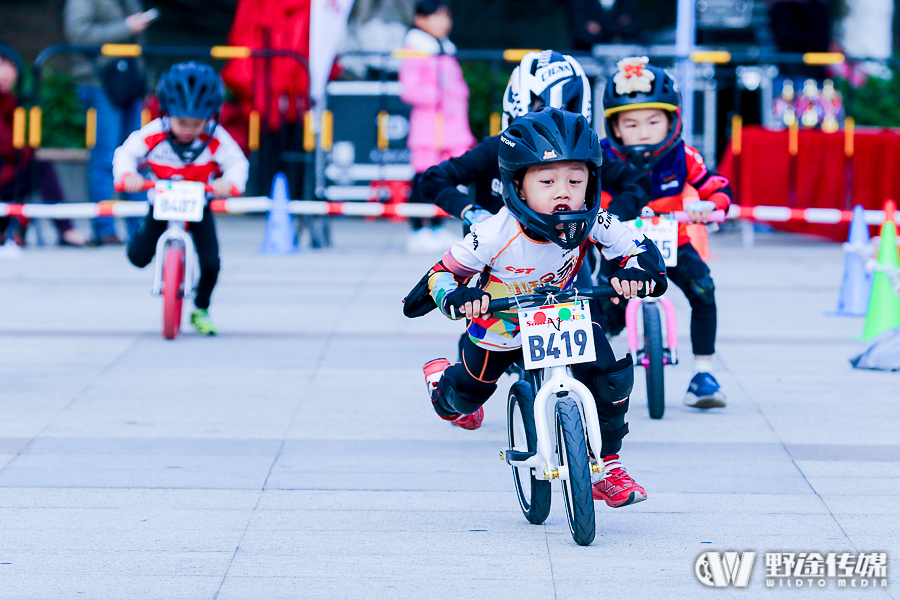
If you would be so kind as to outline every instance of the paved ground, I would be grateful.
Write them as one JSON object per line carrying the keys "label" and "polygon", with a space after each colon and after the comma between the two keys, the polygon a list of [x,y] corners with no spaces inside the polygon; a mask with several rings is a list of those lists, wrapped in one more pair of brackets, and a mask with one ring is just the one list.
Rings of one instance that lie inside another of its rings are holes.
{"label": "paved ground", "polygon": [[[598,535],[592,547],[577,547],[570,538],[559,493],[545,526],[528,525],[517,507],[508,467],[496,458],[505,441],[505,381],[488,407],[482,430],[462,431],[436,419],[424,395],[420,367],[430,357],[453,354],[459,326],[434,315],[413,321],[402,318],[399,300],[434,259],[402,254],[403,226],[352,220],[335,224],[335,249],[286,257],[260,257],[261,219],[220,219],[224,267],[212,310],[223,335],[207,340],[188,334],[171,343],[159,336],[160,302],[149,295],[149,273],[129,267],[121,249],[70,250],[35,249],[0,263],[0,597],[12,599],[496,598],[513,599],[768,597],[899,598],[893,589],[837,589],[830,579],[824,591],[766,589],[763,552],[889,552],[889,580],[900,556],[900,375],[853,371],[847,361],[863,321],[825,316],[836,304],[843,258],[838,246],[789,236],[759,235],[755,249],[742,250],[735,235],[713,237],[720,316],[717,374],[730,399],[727,409],[707,414],[681,406],[691,361],[667,371],[668,411],[661,422],[648,419],[641,382],[635,390],[622,460],[650,495],[647,502],[620,510],[597,506]],[[751,549],[759,554],[748,591],[706,589],[693,575],[700,552]],[[675,291],[683,348],[689,348],[687,302]]]}

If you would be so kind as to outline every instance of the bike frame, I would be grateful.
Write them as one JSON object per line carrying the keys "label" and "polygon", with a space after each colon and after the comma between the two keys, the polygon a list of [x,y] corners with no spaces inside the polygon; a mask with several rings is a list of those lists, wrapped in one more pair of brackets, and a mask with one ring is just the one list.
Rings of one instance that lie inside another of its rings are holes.
{"label": "bike frame", "polygon": [[593,396],[585,385],[575,379],[568,371],[568,367],[560,365],[543,369],[543,383],[534,398],[534,419],[537,437],[537,447],[535,455],[523,461],[506,460],[511,466],[534,468],[545,480],[569,478],[568,473],[557,464],[553,450],[555,437],[548,418],[548,410],[551,400],[568,396],[578,402],[586,428],[587,437],[592,448],[601,448],[601,434],[599,426],[599,418]]}
{"label": "bike frame", "polygon": [[162,234],[157,242],[154,262],[153,295],[162,295],[162,281],[163,265],[166,247],[170,242],[180,241],[184,247],[185,255],[184,298],[190,298],[194,292],[194,266],[196,253],[191,236],[186,230],[183,223],[179,221],[169,221],[166,231]]}
{"label": "bike frame", "polygon": [[662,307],[666,325],[666,348],[664,348],[664,364],[674,365],[678,363],[677,352],[678,346],[677,323],[673,301],[664,295],[658,298],[647,297],[630,299],[626,307],[625,319],[628,336],[629,351],[642,366],[646,367],[646,357],[638,357],[640,345],[637,323],[637,313],[643,302],[652,303],[657,303]]}

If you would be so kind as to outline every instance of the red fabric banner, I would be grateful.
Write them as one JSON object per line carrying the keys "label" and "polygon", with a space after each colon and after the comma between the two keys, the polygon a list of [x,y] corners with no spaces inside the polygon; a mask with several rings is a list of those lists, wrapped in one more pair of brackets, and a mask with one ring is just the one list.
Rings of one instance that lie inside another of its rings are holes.
{"label": "red fabric banner", "polygon": [[[799,131],[796,164],[796,204],[793,208],[827,208],[848,209],[859,203],[867,209],[882,209],[886,199],[900,198],[900,132],[884,129],[862,130],[857,127],[853,142],[851,206],[845,206],[845,132],[828,133],[803,129]],[[738,202],[743,206],[789,206],[789,180],[790,164],[788,131],[784,130],[771,130],[758,126],[743,127],[739,173],[735,173],[735,158],[729,145],[717,170],[730,179]],[[846,240],[849,225],[797,224],[775,224],[778,229],[828,236],[833,239]]]}

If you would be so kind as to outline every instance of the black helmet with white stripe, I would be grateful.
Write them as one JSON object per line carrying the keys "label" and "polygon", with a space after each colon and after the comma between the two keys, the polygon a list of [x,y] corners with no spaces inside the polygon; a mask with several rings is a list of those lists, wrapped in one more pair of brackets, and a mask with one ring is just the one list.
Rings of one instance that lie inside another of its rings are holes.
{"label": "black helmet with white stripe", "polygon": [[[524,227],[565,249],[577,248],[586,240],[600,210],[600,168],[602,152],[597,135],[583,115],[551,108],[547,108],[518,117],[501,135],[499,154],[503,201],[510,212]],[[583,209],[547,214],[533,211],[516,192],[526,169],[531,166],[564,161],[584,162],[589,172]]]}
{"label": "black helmet with white stripe", "polygon": [[502,128],[506,129],[513,120],[529,112],[549,107],[582,114],[590,123],[591,119],[591,88],[582,66],[573,57],[551,50],[546,50],[541,52],[529,52],[522,59],[511,75],[503,100]]}

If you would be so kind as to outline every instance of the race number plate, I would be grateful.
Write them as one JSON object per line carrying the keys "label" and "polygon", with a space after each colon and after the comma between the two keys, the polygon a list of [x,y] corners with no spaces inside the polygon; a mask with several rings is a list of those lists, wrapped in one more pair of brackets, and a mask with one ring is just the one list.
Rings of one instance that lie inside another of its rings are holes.
{"label": "race number plate", "polygon": [[205,187],[204,183],[192,181],[158,181],[155,186],[154,208],[153,217],[158,220],[165,220],[198,222],[202,220],[204,206],[206,202]]}
{"label": "race number plate", "polygon": [[624,223],[631,229],[649,238],[658,248],[664,259],[665,267],[673,267],[677,265],[678,223],[674,220],[662,217],[663,218],[640,218]]}
{"label": "race number plate", "polygon": [[518,310],[521,335],[523,342],[523,354],[526,370],[596,361],[589,304],[585,301],[568,303]]}

